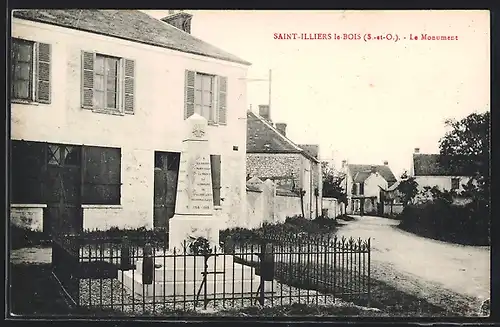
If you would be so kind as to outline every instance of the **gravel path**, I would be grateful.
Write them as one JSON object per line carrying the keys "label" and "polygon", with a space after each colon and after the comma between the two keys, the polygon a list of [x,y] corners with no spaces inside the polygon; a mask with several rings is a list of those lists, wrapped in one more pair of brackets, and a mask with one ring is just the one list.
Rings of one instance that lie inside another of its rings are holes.
{"label": "gravel path", "polygon": [[29,263],[40,264],[47,263],[51,263],[52,248],[50,247],[35,247],[23,248],[10,251],[10,261],[12,264]]}
{"label": "gravel path", "polygon": [[[194,310],[200,312],[216,312],[231,309],[238,309],[250,307],[258,305],[255,301],[249,298],[241,299],[230,299],[222,300],[222,295],[218,294],[215,302],[212,297],[205,310],[203,306],[203,301],[199,301],[195,307],[193,297],[187,299],[190,301],[184,304],[181,297],[165,297],[165,304],[162,298],[156,298],[153,303],[153,298],[144,298],[138,295],[133,296],[130,290],[126,288],[116,279],[107,279],[105,280],[82,280],[80,283],[80,304],[85,306],[106,308],[121,311],[128,315],[140,315],[144,314],[149,315],[167,314],[172,313],[177,310]],[[323,306],[354,307],[362,310],[379,311],[378,309],[372,308],[361,307],[335,297],[311,290],[305,290],[275,282],[276,291],[273,298],[267,295],[264,303],[264,307],[270,307],[280,305],[289,305],[295,303],[309,304]],[[235,297],[241,297],[241,294],[235,294]],[[244,297],[251,297],[247,293]]]}
{"label": "gravel path", "polygon": [[356,218],[338,230],[337,235],[348,237],[359,237],[363,239],[372,238],[372,278],[381,280],[403,291],[426,299],[431,303],[448,308],[454,311],[461,311],[469,315],[477,313],[482,302],[490,297],[490,247],[462,246],[429,239],[399,230],[396,226],[399,222],[395,220],[383,218],[366,216],[352,216]]}

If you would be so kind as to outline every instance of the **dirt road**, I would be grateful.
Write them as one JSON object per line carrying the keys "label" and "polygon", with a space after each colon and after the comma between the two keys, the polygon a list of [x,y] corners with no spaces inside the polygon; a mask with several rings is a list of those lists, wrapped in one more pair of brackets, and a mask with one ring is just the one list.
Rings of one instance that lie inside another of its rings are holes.
{"label": "dirt road", "polygon": [[355,220],[347,222],[339,230],[337,235],[364,239],[371,238],[372,250],[372,278],[382,280],[401,290],[426,299],[431,303],[448,308],[455,312],[473,314],[477,312],[482,302],[490,297],[490,247],[461,246],[425,238],[400,230],[396,227],[399,222],[395,220],[377,217],[363,216],[353,216]]}

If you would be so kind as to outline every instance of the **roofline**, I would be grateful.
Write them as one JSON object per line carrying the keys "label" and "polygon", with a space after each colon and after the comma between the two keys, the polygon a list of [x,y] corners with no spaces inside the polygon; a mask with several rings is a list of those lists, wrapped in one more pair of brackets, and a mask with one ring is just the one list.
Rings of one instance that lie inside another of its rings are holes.
{"label": "roofline", "polygon": [[[271,125],[264,119],[251,111],[248,112],[252,114],[277,134],[284,140],[297,150],[297,152],[288,151],[288,153],[300,153],[304,155],[306,157],[318,163],[321,162],[316,158],[312,156],[303,149],[301,148],[296,144],[285,136],[280,133],[276,128]],[[255,153],[273,153],[271,152],[252,152]],[[248,151],[247,151],[247,153],[253,153]],[[282,153],[287,153],[285,152],[280,152]]]}
{"label": "roofline", "polygon": [[[35,18],[15,17],[13,11],[12,17],[17,19],[36,22],[39,23],[56,26],[69,29],[76,30],[99,35],[115,38],[128,41],[137,43],[180,52],[185,53],[197,55],[218,60],[240,64],[247,66],[251,66],[253,64],[244,60],[233,60],[225,58],[221,58],[216,56],[211,56],[204,54],[198,53],[194,51],[180,50],[173,47],[160,45],[150,42],[142,41],[135,39],[121,36],[113,35],[108,33],[98,32],[90,30],[84,28],[74,27],[70,27],[66,25],[53,22],[49,22],[39,19]],[[208,43],[189,34],[191,33],[183,32],[190,35],[198,40]],[[169,24],[160,20],[158,20],[165,24]],[[150,16],[153,19],[157,19],[151,16]],[[149,14],[143,13],[147,15]]]}

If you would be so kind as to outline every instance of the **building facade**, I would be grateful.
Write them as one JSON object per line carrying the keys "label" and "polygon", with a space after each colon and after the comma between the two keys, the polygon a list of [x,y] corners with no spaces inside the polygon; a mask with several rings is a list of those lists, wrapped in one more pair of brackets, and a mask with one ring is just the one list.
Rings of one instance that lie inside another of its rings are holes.
{"label": "building facade", "polygon": [[247,114],[247,178],[257,177],[264,181],[268,179],[274,181],[278,188],[285,191],[293,192],[300,196],[300,191],[306,191],[303,195],[303,210],[306,218],[314,218],[321,214],[322,194],[322,174],[320,162],[318,158],[320,146],[311,144],[298,145],[286,137],[286,123],[273,123],[270,119],[268,106],[260,105],[258,115],[250,111]]}
{"label": "building facade", "polygon": [[208,134],[212,165],[215,211],[223,220],[233,220],[245,214],[246,114],[246,86],[244,81],[250,64],[188,34],[191,15],[186,16],[185,31],[137,10],[23,10],[14,12],[12,26],[11,121],[12,156],[12,184],[11,213],[17,217],[42,212],[44,230],[50,229],[57,217],[73,229],[138,228],[168,227],[168,219],[174,215],[178,171],[185,120],[196,111],[209,121]]}
{"label": "building facade", "polygon": [[342,169],[345,174],[345,178],[343,182],[343,187],[346,191],[348,204],[347,205],[347,213],[356,214],[375,214],[383,212],[384,191],[396,183],[396,179],[389,166],[387,161],[382,165],[347,164],[344,160],[342,164]]}
{"label": "building facade", "polygon": [[432,187],[436,186],[441,190],[449,191],[453,190],[459,193],[463,190],[463,185],[467,184],[474,174],[475,170],[474,161],[469,158],[465,158],[466,164],[458,166],[449,156],[438,154],[421,154],[419,148],[415,148],[411,164],[410,175],[413,176],[418,184],[419,191],[423,190],[426,187]]}

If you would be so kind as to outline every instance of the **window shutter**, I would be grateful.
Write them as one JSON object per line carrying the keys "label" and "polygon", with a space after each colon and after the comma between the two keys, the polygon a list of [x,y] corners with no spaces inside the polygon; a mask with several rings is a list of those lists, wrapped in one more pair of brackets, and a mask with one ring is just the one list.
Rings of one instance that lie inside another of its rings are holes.
{"label": "window shutter", "polygon": [[124,112],[127,114],[134,114],[135,100],[134,101],[135,87],[135,61],[130,59],[124,59]]}
{"label": "window shutter", "polygon": [[227,77],[219,76],[218,77],[218,111],[218,123],[223,125],[228,123],[227,122]]}
{"label": "window shutter", "polygon": [[82,51],[82,87],[81,91],[82,107],[85,108],[93,108],[94,83],[94,71],[95,53]]}
{"label": "window shutter", "polygon": [[195,79],[196,73],[193,71],[186,70],[185,73],[185,112],[184,119],[186,119],[190,117],[190,116],[194,114],[195,89]]}
{"label": "window shutter", "polygon": [[38,43],[37,49],[36,76],[37,85],[36,92],[36,98],[37,102],[49,104],[51,100],[51,93],[50,72],[51,50],[51,45],[44,43]]}
{"label": "window shutter", "polygon": [[214,206],[220,206],[221,204],[220,192],[221,188],[221,156],[219,155],[211,155],[210,157],[211,165],[212,185]]}

